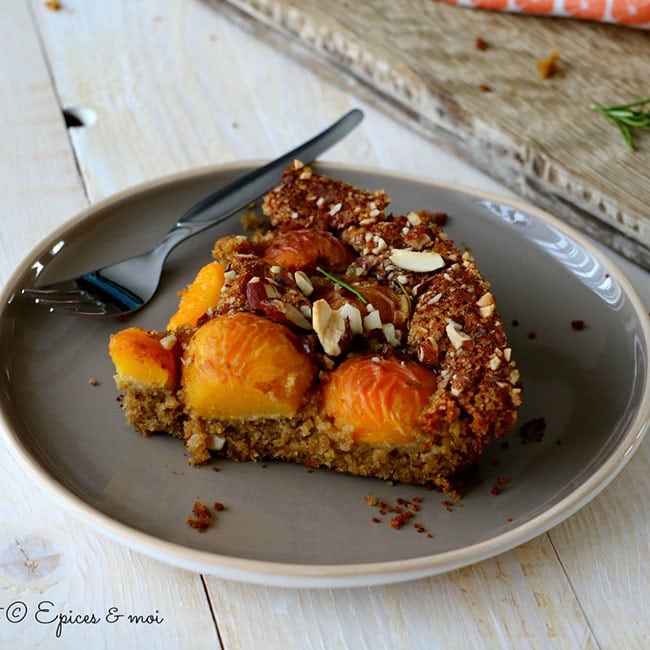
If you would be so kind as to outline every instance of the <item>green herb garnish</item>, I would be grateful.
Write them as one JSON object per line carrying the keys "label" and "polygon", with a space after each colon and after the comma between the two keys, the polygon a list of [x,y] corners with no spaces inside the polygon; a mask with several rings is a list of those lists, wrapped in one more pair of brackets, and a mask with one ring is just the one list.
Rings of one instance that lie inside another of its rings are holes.
{"label": "green herb garnish", "polygon": [[361,300],[363,304],[367,304],[368,300],[356,289],[344,281],[331,274],[320,267],[317,267],[316,271],[317,270],[327,278],[336,284],[344,288],[352,293]]}
{"label": "green herb garnish", "polygon": [[620,131],[627,147],[630,151],[634,152],[635,148],[632,139],[632,129],[637,129],[650,130],[650,110],[632,110],[638,107],[642,107],[650,103],[650,97],[622,105],[610,106],[603,106],[598,104],[592,105],[592,109],[600,113],[610,120]]}

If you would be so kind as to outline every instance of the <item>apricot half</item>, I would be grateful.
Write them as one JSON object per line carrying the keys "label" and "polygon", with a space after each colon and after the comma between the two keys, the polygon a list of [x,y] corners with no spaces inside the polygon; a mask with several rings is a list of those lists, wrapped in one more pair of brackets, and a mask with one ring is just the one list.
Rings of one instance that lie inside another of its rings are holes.
{"label": "apricot half", "polygon": [[207,311],[216,307],[224,281],[224,266],[218,262],[210,262],[200,269],[192,283],[179,292],[180,300],[177,311],[170,319],[167,325],[167,330],[172,331],[183,325],[195,326],[197,322]]}
{"label": "apricot half", "polygon": [[312,383],[315,370],[307,354],[298,347],[295,336],[287,327],[250,313],[242,312],[218,316],[200,327],[189,341],[183,357],[182,384],[186,405],[197,415],[207,418],[229,419],[292,416],[300,408],[305,394]]}
{"label": "apricot half", "polygon": [[347,359],[331,373],[323,388],[324,410],[340,431],[350,431],[355,442],[396,444],[414,441],[417,437],[417,421],[436,386],[436,378],[434,374],[416,362],[400,360],[396,358],[382,358],[370,356]]}
{"label": "apricot half", "polygon": [[353,259],[351,251],[330,232],[312,229],[303,229],[290,231],[280,236],[269,245],[264,254],[265,261],[272,265],[276,265],[291,271],[301,270],[306,271],[314,271],[320,264],[331,271],[343,271]]}
{"label": "apricot half", "polygon": [[135,383],[144,388],[165,388],[172,389],[176,386],[178,379],[178,362],[172,349],[167,349],[161,342],[165,335],[160,333],[147,331],[134,326],[111,335],[109,342],[109,353],[115,367],[119,384]]}

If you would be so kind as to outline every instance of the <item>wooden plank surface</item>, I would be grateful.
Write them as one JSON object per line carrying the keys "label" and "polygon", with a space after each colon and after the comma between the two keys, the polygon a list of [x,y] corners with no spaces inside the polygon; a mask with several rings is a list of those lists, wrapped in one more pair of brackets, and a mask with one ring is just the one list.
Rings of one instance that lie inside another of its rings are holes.
{"label": "wooden plank surface", "polygon": [[[464,157],[518,193],[592,235],[650,269],[650,132],[636,134],[637,153],[628,152],[617,129],[589,107],[594,103],[617,104],[650,96],[650,36],[641,30],[576,21],[467,10],[431,0],[349,2],[345,0],[205,0],[225,12],[224,4],[239,10],[230,14],[254,33],[304,61],[332,81],[345,85],[408,125]],[[536,62],[555,51],[560,52],[559,73],[543,81],[538,74]],[[489,44],[483,51],[475,46],[478,36]]]}
{"label": "wooden plank surface", "polygon": [[[0,438],[0,646],[7,649],[88,647],[135,648],[171,647],[218,648],[218,636],[199,575],[170,567],[114,542],[73,518],[51,499],[17,463]],[[0,284],[4,285],[12,271],[33,246],[56,227],[88,205],[57,96],[27,3],[12,1],[4,4],[0,30],[0,41],[6,49],[0,59],[0,80],[4,99],[0,104],[0,224]],[[94,616],[103,620],[96,624],[62,624],[58,635],[59,617]],[[130,624],[126,616],[155,614],[158,610],[161,624]],[[106,613],[113,607],[124,617],[111,624],[106,622]],[[42,12],[42,3],[37,2],[35,11]]]}
{"label": "wooden plank surface", "polygon": [[[225,645],[255,650],[260,638],[266,638],[271,647],[281,647],[328,650],[332,648],[386,650],[405,648],[416,650],[445,650],[449,648],[492,648],[496,649],[545,648],[597,648],[598,644],[582,611],[579,602],[546,535],[542,536],[509,553],[444,575],[409,583],[362,589],[286,591],[269,587],[230,585],[208,578],[207,582],[217,608],[217,618]],[[250,623],[244,628],[233,623],[247,616]],[[290,616],[293,624],[288,627],[281,622]]]}
{"label": "wooden plank surface", "polygon": [[[364,648],[575,648],[644,647],[650,632],[643,605],[650,599],[649,582],[635,569],[646,557],[650,526],[646,510],[650,453],[645,444],[622,475],[592,504],[553,531],[496,558],[426,580],[377,588],[341,590],[290,590],[233,583],[176,569],[120,545],[72,517],[44,492],[0,444],[0,608],[18,600],[32,607],[49,600],[62,612],[101,614],[114,605],[124,612],[159,611],[165,622],[145,628],[106,624],[69,626],[58,640],[51,625],[28,623],[9,625],[0,609],[0,646],[19,649],[32,647],[207,648],[243,649]],[[117,0],[109,4],[68,0],[60,12],[48,11],[41,0],[11,0],[4,9],[0,38],[6,56],[0,58],[0,79],[6,101],[0,103],[1,190],[0,279],[4,282],[15,265],[39,239],[90,203],[135,183],[183,169],[247,158],[267,158],[286,150],[359,102],[354,94],[325,83],[299,63],[234,27],[228,17],[195,0],[170,0],[162,11],[158,0]],[[358,130],[323,158],[425,175],[503,193],[502,186],[361,101],[367,118]],[[96,123],[66,131],[60,111],[72,106],[95,112]]]}

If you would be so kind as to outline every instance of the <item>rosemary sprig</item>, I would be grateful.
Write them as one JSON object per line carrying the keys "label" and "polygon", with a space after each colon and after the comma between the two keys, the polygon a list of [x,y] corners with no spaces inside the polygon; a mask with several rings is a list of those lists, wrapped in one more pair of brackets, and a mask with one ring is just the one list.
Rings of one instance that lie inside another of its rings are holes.
{"label": "rosemary sprig", "polygon": [[367,304],[368,301],[363,294],[353,287],[344,281],[331,274],[320,267],[317,267],[316,271],[318,271],[331,281],[335,283],[349,291],[362,301],[363,304]]}
{"label": "rosemary sprig", "polygon": [[635,149],[632,138],[632,129],[637,129],[650,130],[650,109],[646,110],[633,110],[636,108],[650,104],[650,97],[625,104],[613,106],[605,106],[597,104],[592,105],[592,109],[602,114],[614,124],[620,131],[627,147],[633,153]]}

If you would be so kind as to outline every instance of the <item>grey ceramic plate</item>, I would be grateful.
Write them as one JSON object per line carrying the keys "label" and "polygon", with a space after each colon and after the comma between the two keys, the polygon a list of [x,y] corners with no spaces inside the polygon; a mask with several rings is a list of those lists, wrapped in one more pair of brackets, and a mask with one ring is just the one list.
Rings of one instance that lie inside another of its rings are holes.
{"label": "grey ceramic plate", "polygon": [[[17,456],[48,490],[85,521],[129,546],[179,566],[232,579],[284,586],[350,586],[394,582],[443,572],[505,551],[549,529],[589,501],[623,468],[647,428],[650,413],[647,315],[622,274],[565,225],[531,207],[467,190],[379,172],[324,164],[320,169],[361,186],[388,190],[396,214],[423,207],[448,212],[448,231],[459,245],[469,247],[492,286],[525,384],[520,423],[542,416],[547,424],[542,441],[523,445],[517,429],[487,450],[461,506],[445,507],[445,496],[419,487],[404,486],[285,464],[219,463],[198,469],[189,467],[181,443],[166,437],[141,438],[125,425],[117,401],[106,344],[110,333],[126,326],[113,320],[91,320],[52,315],[18,296],[41,264],[43,281],[54,280],[150,247],[194,201],[252,167],[247,163],[179,175],[130,190],[93,207],[55,233],[27,258],[11,279],[0,306],[0,399],[7,437]],[[170,257],[159,295],[151,305],[130,319],[129,324],[160,329],[176,306],[176,291],[189,281],[201,263],[208,260],[213,239],[229,231],[223,228],[192,239]],[[422,498],[417,516],[399,531],[364,500],[369,493],[395,506],[398,499]],[[185,525],[195,499],[226,504],[213,527],[201,534]],[[509,481],[496,496],[491,489],[501,476]],[[574,320],[583,320],[587,326],[579,332],[571,327]]]}

